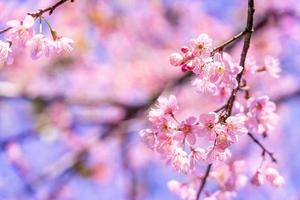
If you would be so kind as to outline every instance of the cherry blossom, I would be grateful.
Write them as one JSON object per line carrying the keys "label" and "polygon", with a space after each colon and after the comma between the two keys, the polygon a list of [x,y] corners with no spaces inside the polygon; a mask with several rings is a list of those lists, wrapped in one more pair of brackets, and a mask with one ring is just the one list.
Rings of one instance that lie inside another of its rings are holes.
{"label": "cherry blossom", "polygon": [[190,162],[189,164],[191,169],[197,169],[198,166],[206,160],[206,151],[204,149],[200,148],[192,148],[191,153],[189,155],[189,162]]}
{"label": "cherry blossom", "polygon": [[236,194],[235,192],[225,191],[219,191],[221,190],[214,192],[216,193],[211,194],[203,199],[206,200],[230,200],[234,198],[235,196],[236,198]]}
{"label": "cherry blossom", "polygon": [[193,86],[195,86],[197,91],[201,93],[204,93],[212,95],[216,95],[217,93],[217,86],[207,78],[199,79],[201,78],[196,78],[192,83]]}
{"label": "cherry blossom", "polygon": [[237,115],[235,116],[231,116],[226,119],[226,131],[230,136],[232,141],[237,142],[238,140],[238,136],[241,136],[247,134],[248,130],[245,126],[246,117],[242,115]]}
{"label": "cherry blossom", "polygon": [[198,134],[201,136],[204,135],[208,136],[211,140],[214,140],[216,136],[215,129],[214,131],[215,126],[218,121],[218,117],[216,113],[212,112],[205,114],[201,114],[199,117],[199,123],[201,130],[202,131]]}
{"label": "cherry blossom", "polygon": [[28,15],[27,14],[23,21],[13,20],[8,21],[6,24],[8,26],[12,28],[7,32],[7,38],[8,40],[18,42],[16,43],[22,47],[25,47],[27,41],[33,36],[34,32],[33,28],[34,24],[34,19],[32,16]]}
{"label": "cherry blossom", "polygon": [[67,37],[56,37],[54,40],[54,49],[55,49],[57,54],[69,53],[68,54],[73,50],[73,45],[74,41],[71,39]]}
{"label": "cherry blossom", "polygon": [[154,132],[153,132],[149,129],[143,129],[145,130],[141,130],[140,133],[141,137],[142,137],[145,144],[148,144],[146,145],[150,148],[154,148],[154,147],[156,140],[156,136]]}
{"label": "cherry blossom", "polygon": [[[0,32],[3,36],[0,42],[0,79],[1,117],[0,129],[4,134],[1,140],[2,150],[7,159],[3,166],[8,173],[19,176],[21,190],[10,197],[34,199],[76,199],[81,190],[100,182],[100,199],[115,180],[121,180],[120,187],[107,194],[108,199],[158,199],[171,198],[165,191],[157,190],[157,185],[166,184],[165,176],[176,176],[179,181],[173,179],[167,183],[169,188],[179,199],[194,200],[216,200],[243,199],[249,190],[239,190],[250,185],[260,186],[260,193],[265,186],[286,187],[281,191],[285,196],[291,185],[283,174],[290,174],[283,163],[289,161],[282,152],[289,137],[280,137],[285,119],[281,115],[291,117],[287,104],[282,103],[292,96],[299,96],[297,81],[290,72],[297,59],[290,56],[290,43],[299,43],[299,24],[296,20],[295,0],[289,0],[285,4],[266,0],[248,0],[248,11],[229,5],[224,6],[220,4],[221,14],[212,2],[182,1],[122,1],[64,1],[44,2],[37,4],[24,3],[18,8],[18,0],[11,0],[15,3],[0,3],[4,28]],[[236,10],[241,19],[220,20],[216,15],[226,15]],[[278,82],[281,71],[279,57],[282,65],[290,64]],[[39,162],[35,164],[36,148],[41,148]],[[5,21],[22,15],[26,16],[21,20]],[[0,181],[0,189],[12,184]],[[271,147],[278,139],[283,140],[276,146]],[[7,66],[12,60],[12,54],[15,60],[13,65]],[[42,8],[31,13],[26,13],[32,9]],[[84,188],[76,187],[79,180]],[[297,124],[293,122],[289,129],[295,128]],[[254,20],[254,9],[259,13]],[[162,162],[170,168],[161,167]],[[216,12],[212,14],[210,4]],[[74,181],[74,175],[80,178]],[[58,154],[56,161],[53,154]],[[51,154],[45,153],[49,149]],[[173,53],[174,48],[179,49]]]}
{"label": "cherry blossom", "polygon": [[189,170],[190,169],[189,162],[187,154],[184,150],[180,148],[176,148],[173,153],[171,161],[172,165],[176,171],[184,173],[187,173]]}
{"label": "cherry blossom", "polygon": [[39,58],[43,55],[48,56],[50,55],[50,51],[53,49],[53,43],[50,39],[46,38],[43,34],[36,34],[36,35],[31,38],[31,39],[27,41],[27,46],[29,46],[31,50],[31,56],[33,59],[37,59]]}
{"label": "cherry blossom", "polygon": [[174,180],[170,180],[168,183],[168,188],[174,193],[178,195],[181,199],[186,200],[194,200],[196,195],[196,191],[193,183],[179,183],[178,181]]}
{"label": "cherry blossom", "polygon": [[154,123],[162,123],[166,120],[164,119],[168,119],[178,110],[178,106],[176,97],[174,95],[170,95],[169,98],[162,97],[158,99],[158,104],[156,109],[152,108],[150,112],[149,113],[149,120]]}
{"label": "cherry blossom", "polygon": [[279,60],[273,57],[269,56],[268,56],[264,58],[264,66],[266,70],[271,76],[275,78],[279,78],[279,73],[281,72],[280,63],[279,65]]}
{"label": "cherry blossom", "polygon": [[192,39],[191,42],[191,46],[193,50],[193,55],[203,57],[208,57],[213,48],[212,43],[213,41],[207,34],[203,33],[204,34],[200,34],[196,39]]}
{"label": "cherry blossom", "polygon": [[170,61],[171,65],[178,66],[182,63],[183,59],[182,55],[178,53],[174,53],[170,55]]}
{"label": "cherry blossom", "polygon": [[179,127],[179,131],[176,133],[175,134],[174,139],[181,141],[181,142],[186,139],[189,144],[192,145],[196,143],[196,135],[198,135],[199,134],[201,130],[200,128],[197,124],[197,119],[194,117],[189,117],[189,118],[182,122]]}
{"label": "cherry blossom", "polygon": [[0,66],[6,63],[9,64],[13,63],[12,62],[12,57],[11,55],[12,51],[10,47],[10,44],[7,42],[0,41]]}
{"label": "cherry blossom", "polygon": [[285,182],[284,178],[281,176],[277,170],[271,167],[269,167],[265,170],[265,174],[266,180],[270,182],[274,187],[278,187],[283,185]]}
{"label": "cherry blossom", "polygon": [[[224,162],[228,160],[232,155],[229,149],[228,148],[224,148],[224,146],[229,146],[230,144],[228,140],[226,138],[225,140],[227,141],[219,141],[219,143],[220,147],[216,146],[209,146],[206,151],[206,162],[209,163]],[[223,139],[222,135],[219,139]],[[225,143],[227,144],[224,144]]]}
{"label": "cherry blossom", "polygon": [[251,179],[251,183],[256,186],[260,186],[264,184],[264,177],[261,171],[262,170],[258,170]]}
{"label": "cherry blossom", "polygon": [[253,97],[248,100],[248,107],[249,111],[247,114],[248,117],[247,124],[248,129],[252,132],[262,134],[268,134],[268,132],[273,130],[278,118],[277,114],[275,113],[276,107],[274,103],[269,100],[269,97],[265,96],[255,98]]}

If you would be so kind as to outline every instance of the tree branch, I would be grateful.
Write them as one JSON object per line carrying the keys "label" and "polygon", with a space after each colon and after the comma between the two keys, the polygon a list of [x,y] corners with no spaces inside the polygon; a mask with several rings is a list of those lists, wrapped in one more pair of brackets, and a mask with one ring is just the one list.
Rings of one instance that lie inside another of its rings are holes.
{"label": "tree branch", "polygon": [[52,6],[49,7],[45,9],[41,9],[37,12],[35,13],[26,13],[29,15],[35,18],[37,18],[41,17],[44,13],[49,12],[49,16],[50,15],[54,12],[54,10],[63,4],[70,1],[70,2],[74,2],[76,0],[61,0],[59,1]]}
{"label": "tree branch", "polygon": [[[247,21],[246,25],[245,30],[235,36],[222,44],[214,50],[218,50],[222,49],[229,44],[243,36],[245,36],[244,40],[243,49],[241,54],[240,65],[242,67],[242,71],[237,75],[236,79],[238,83],[238,87],[232,91],[231,95],[224,107],[226,110],[225,115],[221,116],[221,121],[225,121],[231,114],[233,106],[236,96],[237,93],[240,88],[240,85],[243,74],[245,67],[245,63],[250,43],[253,30],[253,22],[255,9],[254,8],[254,0],[248,0],[248,10]],[[206,183],[206,180],[209,175],[212,165],[211,163],[207,168],[199,189],[197,193],[196,200],[200,198],[201,193]]]}
{"label": "tree branch", "polygon": [[0,31],[0,34],[2,34],[10,30],[11,28],[12,27],[7,27],[9,28],[6,28]]}
{"label": "tree branch", "polygon": [[240,65],[242,67],[242,71],[237,75],[236,79],[238,83],[238,87],[232,91],[231,95],[227,102],[226,106],[226,110],[225,115],[222,116],[222,121],[225,121],[231,114],[234,102],[236,98],[237,93],[240,88],[241,81],[245,68],[245,63],[248,51],[248,50],[250,46],[251,37],[253,32],[253,22],[255,9],[254,8],[254,0],[248,0],[248,11],[247,22],[246,27],[244,31],[245,32],[245,36],[244,40],[243,49],[241,54]]}
{"label": "tree branch", "polygon": [[245,30],[237,34],[230,39],[224,42],[218,46],[213,49],[213,52],[221,51],[227,46],[233,42],[239,39],[247,33]]}
{"label": "tree branch", "polygon": [[264,157],[266,153],[270,158],[271,158],[272,162],[277,163],[277,160],[274,156],[272,152],[271,153],[268,149],[267,150],[265,146],[264,148],[264,146],[257,138],[256,139],[252,133],[248,133],[248,135],[254,142],[255,143],[262,149],[262,156]]}
{"label": "tree branch", "polygon": [[204,177],[202,179],[201,184],[197,193],[196,198],[195,200],[196,200],[200,199],[201,193],[202,192],[204,188],[208,177],[212,167],[212,164],[209,164],[206,169],[206,171]]}

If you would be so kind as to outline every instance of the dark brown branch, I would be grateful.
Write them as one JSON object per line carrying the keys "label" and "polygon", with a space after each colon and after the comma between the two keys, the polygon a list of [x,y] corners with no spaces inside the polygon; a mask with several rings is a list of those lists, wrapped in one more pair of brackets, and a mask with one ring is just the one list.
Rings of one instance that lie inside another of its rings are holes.
{"label": "dark brown branch", "polygon": [[35,13],[26,13],[29,15],[35,18],[37,18],[41,17],[44,13],[49,12],[49,16],[50,15],[54,12],[54,10],[63,4],[70,1],[70,2],[74,2],[76,0],[61,0],[59,1],[52,6],[49,7],[45,9],[41,9],[37,12]]}
{"label": "dark brown branch", "polygon": [[276,98],[274,101],[276,104],[280,104],[285,102],[291,99],[298,97],[300,97],[300,88],[298,88],[298,89],[288,94],[283,95]]}
{"label": "dark brown branch", "polygon": [[248,133],[248,135],[254,142],[255,143],[262,149],[262,156],[264,157],[266,153],[270,158],[271,158],[272,162],[277,163],[277,160],[274,156],[274,154],[264,147],[264,145],[256,138],[255,137],[252,133]]}
{"label": "dark brown branch", "polygon": [[230,39],[224,42],[218,46],[213,49],[213,52],[219,51],[223,51],[224,48],[233,42],[239,39],[247,33],[245,30],[237,34]]}
{"label": "dark brown branch", "polygon": [[241,81],[245,67],[245,63],[249,47],[250,47],[250,43],[253,30],[253,22],[255,9],[254,8],[254,0],[248,0],[248,11],[247,22],[246,27],[244,31],[245,32],[245,36],[244,40],[243,49],[241,54],[240,65],[242,68],[242,70],[237,76],[238,87],[232,91],[231,95],[227,103],[225,115],[224,115],[222,120],[225,121],[231,114],[233,106],[237,93],[240,88]]}
{"label": "dark brown branch", "polygon": [[[235,100],[237,93],[240,88],[241,81],[245,67],[245,63],[250,43],[253,30],[253,22],[255,9],[254,8],[254,0],[248,0],[248,10],[247,21],[246,25],[245,30],[235,36],[222,44],[214,50],[221,50],[226,46],[236,40],[243,36],[245,36],[244,40],[243,49],[241,54],[240,65],[242,67],[242,71],[238,74],[236,78],[238,83],[238,87],[232,91],[231,95],[227,102],[225,106],[225,115],[221,116],[221,120],[224,121],[231,115],[233,104]],[[200,187],[197,193],[196,200],[198,200],[205,186],[207,178],[209,175],[212,165],[211,163],[207,168],[203,179],[202,180]]]}
{"label": "dark brown branch", "polygon": [[7,27],[9,28],[6,28],[0,31],[0,34],[2,34],[10,30],[11,28],[12,27]]}
{"label": "dark brown branch", "polygon": [[206,169],[205,175],[204,175],[202,179],[201,184],[197,193],[196,198],[195,200],[199,200],[202,192],[205,186],[207,179],[209,176],[210,170],[211,172],[212,164],[209,164]]}

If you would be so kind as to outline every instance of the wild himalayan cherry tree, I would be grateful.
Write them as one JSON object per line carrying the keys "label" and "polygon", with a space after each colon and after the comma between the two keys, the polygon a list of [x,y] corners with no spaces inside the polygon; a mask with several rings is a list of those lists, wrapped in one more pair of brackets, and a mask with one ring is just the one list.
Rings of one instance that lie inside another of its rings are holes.
{"label": "wild himalayan cherry tree", "polygon": [[[269,184],[275,187],[281,187],[286,181],[277,169],[277,159],[271,151],[257,137],[268,138],[273,130],[278,120],[276,112],[276,104],[266,95],[258,95],[249,83],[263,77],[257,75],[265,74],[275,79],[279,77],[281,71],[278,58],[267,55],[261,60],[257,61],[249,55],[248,50],[252,43],[252,35],[255,34],[254,19],[255,9],[254,0],[248,0],[248,12],[244,30],[220,45],[216,45],[213,39],[207,33],[201,33],[197,38],[192,39],[188,45],[181,47],[180,51],[170,55],[170,64],[180,69],[185,75],[174,81],[171,87],[192,76],[194,78],[191,84],[196,92],[209,96],[223,105],[208,112],[195,115],[177,116],[179,111],[186,108],[180,107],[176,95],[161,96],[162,89],[152,95],[145,104],[134,106],[118,102],[109,102],[115,106],[122,107],[116,111],[122,115],[110,124],[103,120],[107,129],[96,141],[92,140],[82,141],[74,136],[67,137],[66,142],[73,148],[75,155],[67,159],[72,160],[72,165],[60,171],[66,172],[75,169],[84,174],[88,174],[97,179],[101,179],[103,174],[101,170],[88,171],[82,163],[87,154],[92,154],[101,139],[107,145],[106,138],[110,137],[120,139],[120,149],[125,152],[128,136],[117,136],[113,133],[130,123],[134,123],[137,117],[142,120],[138,114],[148,108],[157,99],[158,103],[149,111],[148,118],[150,124],[148,128],[140,131],[141,138],[149,148],[155,152],[169,165],[175,170],[186,177],[185,181],[170,180],[167,185],[172,193],[186,200],[197,200],[201,198],[207,200],[216,200],[230,199],[236,196],[238,190],[249,182],[256,186],[262,186]],[[15,62],[13,53],[21,49],[28,49],[33,60],[44,57],[59,56],[72,54],[74,41],[70,38],[61,36],[46,18],[45,14],[52,15],[57,7],[75,0],[60,0],[52,6],[24,16],[23,20],[10,20],[6,22],[7,27],[0,32],[5,37],[0,43],[0,66],[8,67]],[[235,157],[231,150],[240,141],[242,137],[250,140],[261,149],[261,161],[257,165],[256,170],[249,172],[247,168],[248,160]],[[23,170],[23,160],[18,145],[14,142],[4,142],[8,156],[13,164]],[[59,115],[62,119],[55,119],[60,129],[68,129],[60,121],[69,121],[69,113],[64,105],[58,104],[49,109],[52,115]],[[126,48],[119,48],[119,44],[110,43],[113,54],[120,58],[131,45],[123,44]],[[243,45],[240,51],[240,58],[228,50],[234,45],[243,39]],[[123,167],[133,175],[131,166],[126,159],[130,157],[126,151],[126,156],[122,156]],[[128,199],[136,199],[135,180],[133,176]],[[168,13],[170,23],[176,24],[176,15]],[[205,188],[209,184],[215,184],[215,190],[211,191]],[[152,79],[145,84],[145,88],[155,85]],[[106,23],[107,32],[114,28],[108,23]],[[150,59],[155,66],[157,54]],[[151,38],[151,30],[142,37]],[[265,23],[265,19],[259,23],[257,29]],[[158,21],[152,22],[160,25],[165,23]],[[105,74],[108,75],[115,75],[114,71]],[[50,35],[46,35],[44,24]],[[134,73],[128,70],[126,76]],[[160,51],[159,55],[164,55],[165,51]],[[91,16],[96,21],[98,16]],[[189,96],[183,97],[188,102]],[[86,80],[90,78],[88,73]],[[124,77],[123,73],[118,77]],[[130,132],[129,128],[124,132]],[[24,93],[19,94],[22,98]],[[102,75],[103,71],[97,73]],[[173,38],[177,38],[176,33]],[[129,96],[125,91],[125,96]]]}
{"label": "wild himalayan cherry tree", "polygon": [[[266,136],[272,131],[277,120],[276,105],[267,95],[259,96],[251,95],[247,82],[257,73],[266,73],[275,78],[279,78],[280,69],[278,59],[266,55],[263,63],[256,64],[253,60],[247,59],[248,50],[251,43],[251,37],[254,31],[253,20],[255,11],[254,0],[248,0],[248,12],[245,29],[241,32],[219,46],[214,47],[213,40],[204,32],[194,39],[186,46],[181,47],[180,53],[174,53],[170,55],[170,64],[181,69],[183,73],[191,72],[197,77],[191,82],[197,92],[213,96],[220,99],[224,102],[223,106],[207,113],[201,113],[197,116],[187,116],[182,120],[177,120],[176,113],[180,108],[177,101],[176,96],[160,97],[157,106],[151,109],[148,116],[152,126],[139,132],[148,147],[157,152],[166,163],[170,165],[177,171],[186,175],[188,179],[182,183],[172,179],[168,184],[169,189],[183,199],[188,200],[200,199],[201,195],[205,188],[206,183],[210,178],[217,183],[219,189],[213,192],[206,192],[204,200],[229,199],[235,196],[238,189],[246,185],[248,177],[253,185],[260,186],[268,183],[277,188],[285,183],[284,179],[276,169],[277,160],[274,156],[255,136],[260,135]],[[251,178],[244,175],[247,163],[243,160],[228,161],[231,156],[230,147],[239,141],[239,137],[248,137],[262,149],[262,160]],[[239,63],[229,54],[224,51],[226,46],[244,37],[244,41]],[[204,173],[198,171],[207,163]],[[270,159],[266,159],[267,155]]]}

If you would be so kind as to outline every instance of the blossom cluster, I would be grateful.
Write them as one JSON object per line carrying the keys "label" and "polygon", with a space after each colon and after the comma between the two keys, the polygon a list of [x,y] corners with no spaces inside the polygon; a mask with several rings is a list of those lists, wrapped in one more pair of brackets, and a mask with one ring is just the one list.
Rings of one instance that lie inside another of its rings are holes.
{"label": "blossom cluster", "polygon": [[50,26],[48,22],[47,23],[51,32],[52,39],[46,37],[40,30],[37,34],[34,29],[35,19],[30,15],[26,15],[23,21],[15,20],[10,20],[5,24],[9,27],[5,34],[5,41],[0,41],[0,65],[6,64],[10,64],[13,62],[12,51],[13,47],[20,48],[29,47],[31,54],[32,59],[37,59],[44,55],[48,56],[52,53],[62,54],[63,53],[68,53],[73,50],[72,44],[74,43],[72,39],[65,37],[58,36],[57,32],[53,30]]}
{"label": "blossom cluster", "polygon": [[191,71],[196,74],[197,78],[192,83],[197,89],[197,91],[202,92],[213,95],[217,95],[221,93],[225,89],[233,89],[237,88],[238,84],[236,78],[237,74],[238,74],[242,71],[242,67],[235,63],[233,61],[230,55],[226,53],[221,54],[221,53],[215,51],[212,47],[212,39],[205,34],[201,34],[198,38],[191,40],[191,44],[189,46],[185,46],[181,48],[181,53],[175,53],[171,54],[170,58],[170,62],[172,65],[181,67],[182,72]]}
{"label": "blossom cluster", "polygon": [[276,113],[275,112],[276,108],[276,104],[275,103],[270,101],[268,96],[260,96],[262,97],[255,98],[251,97],[248,101],[248,107],[247,118],[248,116],[247,126],[250,132],[255,133],[264,134],[262,135],[267,136],[267,133],[273,130],[276,124],[278,117]]}
{"label": "blossom cluster", "polygon": [[[195,39],[191,39],[189,46],[183,46],[180,53],[174,53],[170,55],[170,64],[176,67],[180,67],[183,72],[190,71],[196,75],[196,79],[193,80],[192,85],[196,87],[197,91],[215,96],[224,97],[233,89],[237,89],[238,85],[236,77],[242,71],[242,67],[233,60],[229,53],[224,52],[220,52],[218,48],[213,48],[213,40],[206,34],[201,34]],[[251,75],[260,72],[268,72],[273,78],[278,78],[281,71],[278,59],[271,56],[265,56],[263,64],[259,65],[253,59],[247,59],[247,65],[245,71],[249,71]]]}
{"label": "blossom cluster", "polygon": [[[225,161],[231,154],[229,148],[233,143],[237,142],[239,137],[248,133],[248,131],[245,125],[246,117],[239,114],[228,117],[224,123],[220,122],[217,112],[212,112],[201,114],[197,117],[191,115],[182,121],[178,121],[175,116],[176,111],[179,109],[176,97],[172,95],[168,98],[158,98],[159,106],[153,109],[149,113],[149,119],[153,126],[151,129],[142,130],[141,133],[146,144],[151,148],[157,151],[166,161],[171,163],[175,170],[180,172],[187,173],[197,169],[202,162],[211,163],[218,161]],[[201,148],[198,144],[201,140],[207,141],[209,145],[207,147]]]}
{"label": "blossom cluster", "polygon": [[[265,136],[274,129],[277,120],[276,105],[266,96],[245,95],[245,98],[240,100],[240,96],[230,106],[229,101],[221,108],[211,112],[199,114],[198,116],[188,116],[182,120],[177,118],[176,114],[179,110],[178,102],[174,94],[167,97],[159,97],[157,106],[151,109],[148,116],[151,124],[150,128],[142,130],[140,133],[146,145],[154,151],[177,171],[190,176],[198,172],[203,164],[220,164],[223,166],[209,176],[215,177],[221,189],[212,194],[207,195],[207,200],[216,199],[228,199],[235,196],[235,190],[239,188],[238,185],[245,185],[247,178],[237,169],[244,161],[234,162],[234,164],[228,164],[232,155],[230,148],[231,145],[238,142],[239,138],[249,133]],[[224,95],[224,90],[228,94],[243,87],[238,81],[237,76],[243,71],[243,67],[234,62],[230,55],[224,52],[220,52],[212,47],[212,39],[205,34],[201,34],[198,38],[191,40],[191,44],[181,48],[181,53],[174,53],[170,55],[170,64],[180,67],[183,72],[192,71],[196,76],[192,83],[198,92],[218,96]],[[197,184],[193,181],[185,183],[170,182],[168,187],[183,199],[195,199]],[[264,67],[260,69],[256,64],[252,64],[246,63],[247,70],[256,68],[252,73],[257,73],[263,71],[267,71],[273,77],[277,78],[280,71],[277,60],[271,57],[266,57]],[[275,187],[284,184],[284,179],[273,171],[267,170],[265,176]],[[255,178],[261,174],[256,174],[251,182],[257,185],[261,184],[260,178]],[[244,78],[243,82],[248,82]]]}
{"label": "blossom cluster", "polygon": [[[245,173],[246,164],[244,160],[238,160],[228,164],[224,165],[211,172],[211,179],[215,180],[220,189],[212,193],[206,193],[206,197],[203,199],[206,200],[230,199],[236,196],[236,190],[237,190],[243,187],[247,184],[248,178],[244,173]],[[198,189],[201,178],[197,177],[196,179],[192,178],[190,181],[181,183],[175,180],[168,181],[168,186],[171,191],[183,199],[188,200],[194,200]]]}
{"label": "blossom cluster", "polygon": [[271,167],[269,167],[262,169],[263,168],[258,169],[254,175],[251,179],[251,183],[254,185],[259,186],[263,185],[266,181],[270,183],[271,185],[275,187],[279,187],[283,185],[285,182],[284,178],[283,178],[275,168]]}

